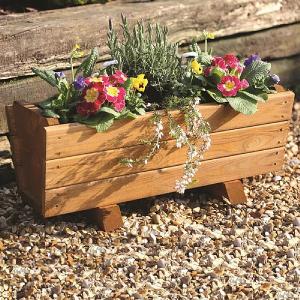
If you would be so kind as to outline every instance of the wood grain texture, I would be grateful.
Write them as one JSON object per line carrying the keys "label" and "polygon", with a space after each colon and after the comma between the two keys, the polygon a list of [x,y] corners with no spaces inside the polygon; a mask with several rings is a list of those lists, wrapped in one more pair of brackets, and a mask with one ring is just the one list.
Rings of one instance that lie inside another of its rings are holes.
{"label": "wood grain texture", "polygon": [[[281,26],[255,32],[245,33],[238,36],[234,35],[230,37],[213,40],[209,40],[209,47],[213,49],[213,55],[223,55],[227,53],[233,53],[241,55],[242,57],[246,57],[254,53],[258,53],[263,60],[270,60],[290,57],[291,56],[296,56],[300,54],[300,39],[298,38],[300,30],[300,23]],[[202,49],[204,49],[204,43],[199,43]]]}
{"label": "wood grain texture", "polygon": [[245,203],[247,200],[247,198],[244,192],[244,188],[242,183],[241,180],[235,180],[231,181],[228,181],[207,186],[206,186],[204,190],[211,195],[216,198],[222,200],[222,198],[225,198],[233,205]]}
{"label": "wood grain texture", "polygon": [[[118,177],[85,183],[48,190],[46,191],[44,216],[48,217],[61,214],[106,206],[128,201],[157,195],[172,192],[174,191],[175,181],[182,175],[183,171],[182,166],[173,166],[175,167],[166,168]],[[201,166],[199,171],[196,176],[196,180],[191,187],[196,187],[233,180],[264,173],[271,172],[282,168],[284,157],[284,147],[261,151],[205,161]]]}
{"label": "wood grain texture", "polygon": [[107,207],[99,208],[95,208],[93,209],[89,212],[90,218],[93,222],[99,226],[100,230],[107,232],[110,232],[115,230],[123,226],[123,222],[120,209],[118,205],[112,205]]}
{"label": "wood grain texture", "polygon": [[[134,120],[123,120],[115,122],[113,126],[107,131],[103,133],[95,134],[95,130],[84,125],[76,123],[53,126],[45,128],[46,132],[47,140],[46,150],[47,160],[65,157],[114,149],[136,145],[138,140],[147,139],[153,134],[153,129],[149,124],[152,114],[148,113]],[[213,132],[221,131],[252,126],[288,120],[290,119],[294,96],[293,92],[287,92],[279,93],[270,95],[267,103],[260,103],[258,112],[253,115],[247,116],[236,112],[227,105],[209,104],[203,104],[199,106],[201,112],[204,117],[209,123]],[[180,121],[183,115],[178,112],[174,111],[174,117]],[[167,139],[167,130],[164,135]]]}
{"label": "wood grain texture", "polygon": [[[85,182],[130,174],[178,165],[182,165],[186,160],[186,147],[179,149],[176,148],[176,142],[170,139],[160,150],[146,165],[142,164],[131,168],[120,163],[121,158],[128,157],[139,157],[147,152],[147,148],[143,145],[135,146],[69,157],[58,159],[50,160],[46,162],[46,189],[48,189]],[[280,122],[257,126],[214,133],[211,135],[212,141],[212,145],[209,151],[205,153],[204,160],[212,159],[239,154],[274,148],[285,145],[287,136],[289,129],[289,121]]]}
{"label": "wood grain texture", "polygon": [[40,213],[43,211],[45,179],[45,135],[43,130],[44,122],[44,118],[41,118],[39,110],[37,108],[27,107],[24,105],[15,102],[13,106],[13,110],[16,132],[15,136],[12,137],[13,141],[13,154],[17,176],[18,189],[20,193],[26,195],[26,198],[31,199],[32,206]]}
{"label": "wood grain texture", "polygon": [[[266,0],[258,1],[252,0],[246,1],[242,0],[230,1],[206,0],[208,1],[188,0],[184,1],[174,0],[172,1],[154,1],[143,3],[111,3],[104,6],[100,5],[90,5],[82,7],[76,7],[59,10],[4,16],[0,16],[0,36],[1,50],[3,54],[0,58],[0,79],[11,78],[32,74],[30,67],[35,66],[56,69],[69,67],[68,56],[70,50],[75,43],[81,43],[85,50],[95,46],[100,46],[100,53],[105,57],[108,52],[105,43],[108,17],[112,18],[115,22],[119,22],[121,12],[128,16],[132,22],[142,18],[146,21],[158,22],[167,25],[170,30],[170,40],[182,43],[190,42],[192,38],[199,37],[203,29],[207,29],[216,32],[217,36],[222,37],[239,33],[250,32],[271,28],[275,26],[300,22],[300,3],[296,0]],[[93,27],[89,24],[98,24]]]}

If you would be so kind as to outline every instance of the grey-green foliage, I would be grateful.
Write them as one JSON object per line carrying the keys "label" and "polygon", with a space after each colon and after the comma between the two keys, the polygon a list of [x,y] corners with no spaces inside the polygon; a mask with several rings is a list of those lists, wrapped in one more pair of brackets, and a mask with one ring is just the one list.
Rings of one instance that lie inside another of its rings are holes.
{"label": "grey-green foliage", "polygon": [[77,75],[81,72],[82,72],[84,77],[87,77],[92,75],[93,71],[99,55],[98,50],[97,48],[93,48],[91,51],[90,55],[87,57],[85,59],[78,68],[75,75]]}
{"label": "grey-green foliage", "polygon": [[250,65],[245,68],[241,76],[241,79],[246,79],[250,85],[251,86],[253,86],[257,88],[263,88],[265,80],[269,77],[270,70],[271,68],[271,64],[260,60],[253,61]]}
{"label": "grey-green foliage", "polygon": [[191,45],[189,46],[189,50],[197,53],[198,55],[198,61],[202,64],[200,65],[209,66],[211,64],[212,56],[212,52],[211,50],[207,52],[201,50],[201,49],[197,43],[196,41],[193,41]]}
{"label": "grey-green foliage", "polygon": [[123,15],[121,24],[122,32],[122,38],[118,37],[110,21],[107,44],[110,49],[112,58],[118,60],[118,67],[125,73],[130,76],[135,76],[143,73],[149,82],[145,93],[151,98],[154,96],[159,96],[163,98],[170,90],[173,84],[180,76],[180,62],[177,56],[177,44],[170,43],[167,39],[168,31],[166,27],[157,24],[154,26],[150,24],[145,25],[143,22],[137,22],[131,30],[129,27],[126,19]]}

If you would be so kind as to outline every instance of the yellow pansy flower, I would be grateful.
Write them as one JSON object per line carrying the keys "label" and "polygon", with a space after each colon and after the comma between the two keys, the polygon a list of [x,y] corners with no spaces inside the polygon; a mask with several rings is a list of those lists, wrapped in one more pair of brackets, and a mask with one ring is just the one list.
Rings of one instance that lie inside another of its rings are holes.
{"label": "yellow pansy flower", "polygon": [[148,80],[144,78],[145,76],[145,74],[140,74],[136,77],[132,77],[131,80],[131,86],[135,89],[140,92],[144,92],[146,87],[148,83]]}
{"label": "yellow pansy flower", "polygon": [[203,73],[203,69],[201,65],[198,61],[194,59],[191,63],[191,68],[193,72],[194,73],[198,75],[201,75]]}

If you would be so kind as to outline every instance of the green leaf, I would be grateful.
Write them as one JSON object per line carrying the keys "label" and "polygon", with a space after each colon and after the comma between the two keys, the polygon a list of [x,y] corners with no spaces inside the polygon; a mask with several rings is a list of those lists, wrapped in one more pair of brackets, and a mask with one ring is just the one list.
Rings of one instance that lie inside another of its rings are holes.
{"label": "green leaf", "polygon": [[114,115],[104,112],[100,112],[95,115],[88,117],[89,118],[79,116],[73,119],[75,119],[79,122],[85,124],[90,127],[94,128],[98,131],[96,132],[101,132],[105,131],[112,126],[115,118]]}
{"label": "green leaf", "polygon": [[245,79],[249,82],[250,86],[253,86],[254,85],[256,81],[262,81],[269,76],[269,73],[271,68],[271,64],[266,62],[260,61],[262,60],[258,60],[256,61],[255,61],[245,68],[241,75],[241,79]]}
{"label": "green leaf", "polygon": [[57,80],[55,76],[55,72],[51,70],[44,70],[32,67],[34,68],[30,69],[32,70],[32,72],[50,84],[51,86],[56,87],[57,85]]}
{"label": "green leaf", "polygon": [[216,67],[218,68],[214,68],[212,71],[210,76],[212,77],[215,82],[219,83],[221,80],[221,79],[225,74],[224,70],[220,69],[222,68]]}
{"label": "green leaf", "polygon": [[268,97],[267,94],[263,93],[264,94],[257,94],[257,95],[250,93],[246,91],[239,91],[238,95],[240,95],[245,98],[250,99],[261,102],[265,102],[266,101]]}
{"label": "green leaf", "polygon": [[254,114],[257,110],[257,101],[250,99],[243,98],[236,96],[238,97],[227,97],[227,99],[229,103],[233,109],[246,115]]}
{"label": "green leaf", "polygon": [[53,118],[59,118],[61,117],[52,110],[50,109],[45,109],[43,110],[42,111],[42,115],[46,117]]}
{"label": "green leaf", "polygon": [[131,78],[128,78],[125,82],[123,86],[127,93],[130,89],[132,81]]}
{"label": "green leaf", "polygon": [[135,109],[138,114],[141,115],[145,115],[145,113],[146,113],[144,108],[140,107],[139,107]]}
{"label": "green leaf", "polygon": [[123,109],[119,117],[117,118],[120,119],[124,119],[128,118],[132,119],[136,119],[138,116],[139,115],[135,114],[126,108],[124,109]]}
{"label": "green leaf", "polygon": [[43,101],[38,103],[38,106],[43,109],[51,108],[49,109],[51,109],[53,105],[53,101],[57,98],[57,94],[56,96],[53,96]]}
{"label": "green leaf", "polygon": [[97,48],[93,48],[90,54],[81,64],[77,69],[75,75],[76,77],[79,73],[79,72],[83,71],[83,75],[84,77],[88,77],[92,75],[94,67],[97,61],[99,53],[98,52]]}
{"label": "green leaf", "polygon": [[222,96],[221,93],[218,93],[214,91],[207,90],[206,92],[217,102],[220,103],[224,103],[228,102],[227,98]]}
{"label": "green leaf", "polygon": [[106,119],[102,119],[95,127],[96,131],[99,132],[103,132],[107,130],[112,126],[114,122],[114,118],[108,118]]}
{"label": "green leaf", "polygon": [[116,117],[119,117],[120,115],[120,113],[116,111],[112,108],[105,106],[101,108],[100,111],[101,112],[105,112],[112,115]]}

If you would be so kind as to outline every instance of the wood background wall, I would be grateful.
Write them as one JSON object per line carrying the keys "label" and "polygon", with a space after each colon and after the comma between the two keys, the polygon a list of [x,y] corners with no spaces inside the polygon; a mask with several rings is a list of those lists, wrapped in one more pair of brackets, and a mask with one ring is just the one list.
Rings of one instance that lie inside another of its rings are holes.
{"label": "wood background wall", "polygon": [[35,66],[57,70],[69,70],[68,53],[75,43],[79,43],[85,51],[95,46],[99,46],[101,55],[100,61],[108,58],[108,52],[105,43],[108,18],[112,18],[116,25],[120,20],[120,15],[122,11],[132,23],[141,18],[147,21],[156,22],[167,25],[170,31],[170,39],[179,43],[184,48],[205,29],[215,32],[218,38],[211,43],[217,54],[223,54],[229,51],[239,53],[246,56],[252,53],[259,53],[262,58],[272,62],[274,72],[279,74],[284,84],[294,84],[300,81],[300,0],[194,0],[162,0],[145,2],[123,0],[111,2],[105,5],[98,4],[57,10],[0,16],[0,133],[7,130],[4,112],[4,106],[16,100],[22,100],[36,102],[51,96],[54,92],[52,88],[41,80],[32,75],[30,68]]}

